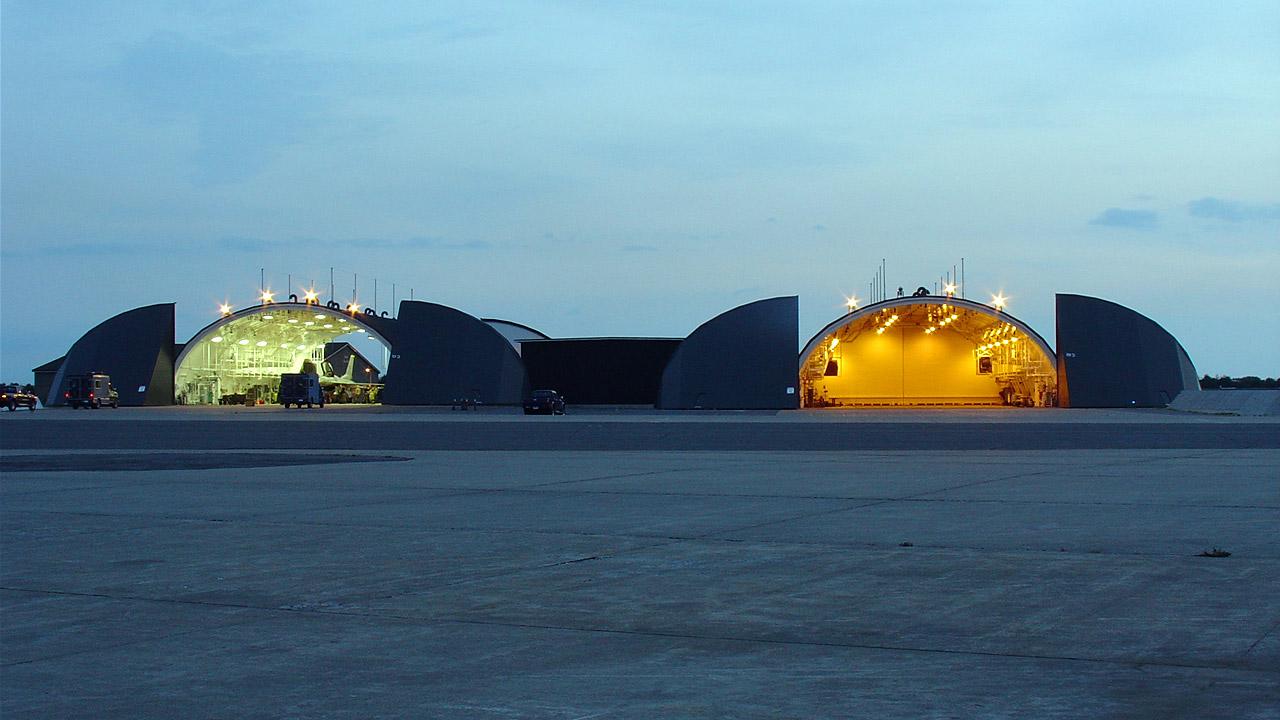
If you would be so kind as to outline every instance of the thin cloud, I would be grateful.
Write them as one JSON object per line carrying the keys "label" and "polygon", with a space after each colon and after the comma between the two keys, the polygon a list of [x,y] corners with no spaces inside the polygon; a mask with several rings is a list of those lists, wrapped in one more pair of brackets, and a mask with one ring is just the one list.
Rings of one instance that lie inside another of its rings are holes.
{"label": "thin cloud", "polygon": [[396,243],[397,246],[405,246],[428,249],[457,250],[478,251],[492,249],[492,243],[482,240],[456,241],[448,241],[442,238],[428,237],[416,237],[402,243]]}
{"label": "thin cloud", "polygon": [[1112,207],[1105,210],[1091,220],[1089,224],[1099,226],[1143,230],[1152,230],[1158,225],[1158,213],[1153,211],[1116,208]]}
{"label": "thin cloud", "polygon": [[1280,203],[1274,204],[1254,204],[1211,197],[1205,197],[1188,203],[1188,212],[1194,217],[1219,220],[1234,223],[1280,219]]}
{"label": "thin cloud", "polygon": [[257,253],[281,248],[289,244],[276,241],[272,241],[250,237],[225,237],[216,242],[217,247],[222,250],[237,252]]}
{"label": "thin cloud", "polygon": [[636,253],[644,253],[655,252],[659,249],[654,245],[642,244],[631,244],[620,247],[623,252]]}
{"label": "thin cloud", "polygon": [[31,248],[12,249],[4,248],[3,255],[14,258],[84,256],[104,257],[119,256],[152,255],[160,253],[171,254],[175,251],[168,246],[120,241],[100,241],[62,244]]}
{"label": "thin cloud", "polygon": [[258,253],[275,250],[299,248],[357,248],[363,250],[408,249],[477,251],[492,249],[492,243],[483,240],[449,241],[442,238],[418,236],[404,239],[378,238],[332,239],[298,238],[286,240],[271,240],[249,237],[228,237],[217,240],[214,244],[217,249],[231,252]]}

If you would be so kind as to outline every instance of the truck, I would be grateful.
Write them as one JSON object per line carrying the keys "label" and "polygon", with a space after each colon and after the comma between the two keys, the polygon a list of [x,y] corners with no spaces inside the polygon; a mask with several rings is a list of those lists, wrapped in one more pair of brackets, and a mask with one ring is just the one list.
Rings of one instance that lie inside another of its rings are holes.
{"label": "truck", "polygon": [[37,399],[33,393],[28,392],[18,385],[14,384],[0,385],[0,407],[7,407],[10,412],[14,411],[19,407],[26,407],[33,412],[36,409]]}
{"label": "truck", "polygon": [[112,385],[109,376],[102,373],[93,372],[80,375],[74,375],[69,377],[66,382],[67,389],[64,393],[64,399],[74,410],[82,407],[96,409],[104,405],[117,409],[119,402],[118,393]]}
{"label": "truck", "polygon": [[299,409],[305,404],[308,409],[317,404],[320,408],[324,408],[324,397],[320,385],[318,373],[286,373],[281,375],[278,399],[286,409],[292,404],[296,404]]}

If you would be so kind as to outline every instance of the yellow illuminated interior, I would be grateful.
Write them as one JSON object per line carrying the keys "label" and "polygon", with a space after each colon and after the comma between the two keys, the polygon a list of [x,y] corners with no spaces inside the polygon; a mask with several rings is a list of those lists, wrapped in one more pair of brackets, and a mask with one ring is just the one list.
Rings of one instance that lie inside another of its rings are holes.
{"label": "yellow illuminated interior", "polygon": [[987,313],[958,305],[921,303],[887,308],[853,320],[822,339],[803,363],[801,371],[802,403],[803,407],[909,405],[993,405],[1056,406],[1056,374],[1052,361],[1036,341],[998,313]]}
{"label": "yellow illuminated interior", "polygon": [[179,404],[236,404],[275,403],[281,374],[300,372],[308,362],[321,377],[321,385],[329,402],[375,402],[380,394],[381,383],[367,381],[378,376],[355,377],[356,361],[344,363],[337,357],[325,357],[325,345],[336,340],[349,343],[366,358],[380,356],[385,349],[380,340],[346,314],[313,304],[290,303],[265,305],[255,312],[232,318],[204,333],[184,350],[175,372],[175,398]]}

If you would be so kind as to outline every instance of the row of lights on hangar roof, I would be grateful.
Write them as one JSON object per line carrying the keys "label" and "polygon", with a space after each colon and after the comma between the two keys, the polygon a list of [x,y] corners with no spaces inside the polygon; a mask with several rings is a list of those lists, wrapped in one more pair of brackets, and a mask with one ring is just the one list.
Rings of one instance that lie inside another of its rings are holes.
{"label": "row of lights on hangar roof", "polygon": [[[319,305],[319,293],[313,289],[308,289],[303,293],[302,304],[307,305]],[[259,295],[260,306],[276,304],[275,293],[265,288]],[[220,315],[224,317],[232,315],[235,311],[232,305],[224,302],[219,305]],[[358,302],[352,301],[345,306],[345,311],[352,314],[359,313],[362,307]],[[323,319],[324,316],[317,316],[317,319]]]}
{"label": "row of lights on hangar roof", "polygon": [[[313,320],[300,321],[297,317],[285,318],[287,323],[295,325],[300,323],[305,328],[314,328],[318,321],[333,319],[331,315],[316,313]],[[306,290],[301,304],[305,306],[314,306],[320,310],[319,293],[313,290]],[[262,306],[275,304],[274,293],[264,290],[259,297]],[[218,306],[222,317],[228,317],[234,314],[235,310],[230,304],[223,303]],[[372,339],[377,339],[363,328],[353,327],[338,328],[345,332],[352,331],[363,334]],[[362,307],[353,301],[346,306],[346,311],[355,316]],[[212,343],[220,343],[227,339],[220,335],[209,338]],[[270,321],[275,319],[274,314],[261,314],[262,321]],[[323,323],[320,328],[330,330],[335,329],[334,323]],[[261,340],[254,343],[256,347],[265,348],[269,343]],[[281,343],[280,348],[285,349],[296,347],[291,343]],[[345,326],[348,322],[347,318],[339,317],[336,322]],[[236,344],[246,346],[250,344],[249,339],[241,339]],[[297,344],[296,350],[305,350],[308,346],[304,344]],[[333,311],[338,308],[328,308]]]}
{"label": "row of lights on hangar roof", "polygon": [[[993,294],[990,303],[995,310],[1003,312],[1006,307],[1008,298],[1001,293]],[[859,309],[860,305],[860,299],[855,295],[845,297],[845,306],[849,314]],[[958,287],[954,284],[947,284],[944,288],[944,293],[948,299],[954,298]]]}
{"label": "row of lights on hangar roof", "polygon": [[[932,334],[959,319],[960,315],[952,306],[944,303],[939,313],[929,312],[929,319],[933,324],[924,330],[924,334]],[[876,334],[881,335],[899,321],[899,314],[885,309],[877,322]],[[990,305],[998,312],[1003,312],[1007,305],[1007,297],[1000,292],[992,296]],[[850,313],[858,309],[858,299],[855,295],[846,298],[846,307]],[[978,350],[988,350],[1000,345],[1007,345],[1011,342],[1017,342],[1013,339],[998,340],[988,345],[984,345]],[[958,287],[953,283],[949,283],[944,286],[945,295],[949,299],[954,298]],[[829,349],[834,349],[840,341],[833,337]],[[1006,324],[1005,329],[1013,327]]]}

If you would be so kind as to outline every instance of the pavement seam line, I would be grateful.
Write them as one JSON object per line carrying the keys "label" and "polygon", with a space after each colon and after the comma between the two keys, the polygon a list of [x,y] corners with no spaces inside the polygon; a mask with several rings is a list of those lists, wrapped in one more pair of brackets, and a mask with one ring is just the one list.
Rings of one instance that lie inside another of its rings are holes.
{"label": "pavement seam line", "polygon": [[[198,633],[206,632],[258,622],[260,618],[247,618],[239,621],[229,622],[194,629],[177,631],[149,638],[139,639],[106,646],[89,648],[81,650],[67,652],[55,655],[10,662],[0,662],[0,668],[6,668],[45,662],[56,661],[96,652],[116,650],[155,641],[161,641]],[[115,601],[120,599],[111,596],[90,596]],[[257,608],[242,608],[248,610],[257,610]],[[10,588],[0,588],[6,590]]]}
{"label": "pavement seam line", "polygon": [[1002,478],[992,478],[921,493],[863,503],[859,503],[846,507],[802,514],[792,517],[779,520],[764,522],[707,534],[722,536],[728,534],[733,534],[798,520],[809,519],[851,510],[863,509],[900,501],[913,499],[924,495],[975,486],[1000,480],[1016,479],[1024,474]]}
{"label": "pavement seam line", "polygon": [[[1280,670],[1262,670],[1219,665],[1129,660],[968,650],[958,650],[877,644],[787,640],[719,635],[524,623],[442,616],[430,618],[390,613],[259,606],[255,605],[133,596],[120,596],[98,593],[82,593],[1,587],[0,590],[41,594],[98,598],[110,600],[242,609],[285,614],[346,617],[391,620],[424,624],[456,624],[638,636],[693,640],[755,643],[775,645],[858,649],[903,652],[1089,663],[1111,665],[1179,668],[1209,670],[1231,670],[1280,676]],[[252,623],[257,619],[249,619],[239,625]]]}
{"label": "pavement seam line", "polygon": [[[628,540],[648,540],[663,539],[675,542],[700,541],[741,544],[754,543],[777,546],[817,547],[843,551],[854,549],[892,549],[891,546],[868,542],[851,543],[728,537],[718,534],[735,530],[691,535],[649,534],[472,526],[438,526],[425,529],[402,525],[305,521],[286,521],[248,518],[229,519],[169,516],[119,515],[100,513],[79,513],[63,511],[38,511],[46,514],[160,520],[181,523],[214,524],[244,524],[268,527],[289,527],[293,525],[335,528],[358,528],[436,533],[461,532],[482,534],[560,536]],[[1019,554],[1055,553],[1068,555],[1087,554],[1095,556],[1149,558],[1189,558],[1185,553],[1067,551],[1051,548],[983,546],[970,545],[915,544],[915,548],[951,551],[995,552]],[[78,532],[84,536],[146,529],[147,525],[135,527],[110,528]],[[1280,556],[1260,555],[1248,556],[1251,561],[1276,561]],[[852,506],[829,511],[833,513],[864,506]],[[879,501],[865,506],[885,504]],[[654,546],[662,546],[670,543],[659,543]]]}
{"label": "pavement seam line", "polygon": [[1243,655],[1246,656],[1253,652],[1256,647],[1265,639],[1276,632],[1280,627],[1280,621],[1277,621],[1270,629],[1265,632],[1256,640],[1248,648]]}
{"label": "pavement seam line", "polygon": [[1280,676],[1280,670],[1263,670],[1222,665],[1181,663],[1067,656],[1045,655],[972,650],[958,650],[878,644],[845,643],[787,640],[701,634],[552,625],[469,619],[453,617],[441,617],[430,620],[436,622],[500,626],[506,627],[659,637],[682,639],[771,644],[793,646],[827,647],[954,655],[1010,658],[1017,659],[1063,661],[1112,665],[1224,670],[1254,672]]}

